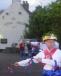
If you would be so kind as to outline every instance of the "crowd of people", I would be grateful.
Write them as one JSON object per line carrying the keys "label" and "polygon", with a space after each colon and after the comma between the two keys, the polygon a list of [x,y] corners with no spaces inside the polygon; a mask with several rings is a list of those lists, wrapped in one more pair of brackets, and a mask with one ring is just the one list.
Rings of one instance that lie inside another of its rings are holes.
{"label": "crowd of people", "polygon": [[24,42],[22,39],[19,44],[19,46],[20,56],[22,57],[26,56],[31,57],[35,55],[39,52],[40,46],[40,42],[36,41],[29,41],[31,40]]}
{"label": "crowd of people", "polygon": [[[26,56],[29,57],[33,57],[34,56],[41,51],[46,49],[47,47],[45,43],[44,42],[40,42],[36,40],[34,41],[29,40],[25,42],[24,40],[21,40],[19,44],[19,49],[20,57],[22,57],[22,58]],[[56,40],[54,46],[55,48],[59,48],[59,44]]]}

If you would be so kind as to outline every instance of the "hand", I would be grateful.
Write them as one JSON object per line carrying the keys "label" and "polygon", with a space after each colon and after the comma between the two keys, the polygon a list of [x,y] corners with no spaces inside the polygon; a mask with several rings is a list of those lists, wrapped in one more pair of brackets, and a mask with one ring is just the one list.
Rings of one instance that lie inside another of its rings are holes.
{"label": "hand", "polygon": [[17,61],[16,63],[15,61],[14,66],[18,67],[19,65]]}
{"label": "hand", "polygon": [[40,58],[35,59],[38,61],[36,62],[41,62],[43,60]]}

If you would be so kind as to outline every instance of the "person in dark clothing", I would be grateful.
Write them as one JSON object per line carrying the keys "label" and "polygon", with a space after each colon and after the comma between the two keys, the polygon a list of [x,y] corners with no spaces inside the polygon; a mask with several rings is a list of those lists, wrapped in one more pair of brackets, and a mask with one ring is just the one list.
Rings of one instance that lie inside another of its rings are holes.
{"label": "person in dark clothing", "polygon": [[31,49],[32,51],[31,43],[29,41],[27,44],[28,51],[29,55],[28,53],[29,57],[31,57],[31,51],[32,53]]}
{"label": "person in dark clothing", "polygon": [[24,52],[25,46],[23,41],[19,44],[20,56],[21,57],[23,58],[24,56]]}

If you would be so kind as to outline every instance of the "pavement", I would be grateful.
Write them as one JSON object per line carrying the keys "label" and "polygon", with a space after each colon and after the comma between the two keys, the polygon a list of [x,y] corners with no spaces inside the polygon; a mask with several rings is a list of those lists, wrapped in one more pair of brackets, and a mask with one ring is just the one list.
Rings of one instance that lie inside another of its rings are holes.
{"label": "pavement", "polygon": [[12,64],[17,61],[19,61],[19,54],[11,54],[7,53],[9,54],[4,53],[0,53],[0,76],[42,76],[42,74],[41,65],[37,64],[34,64],[28,67],[15,67],[10,64]]}

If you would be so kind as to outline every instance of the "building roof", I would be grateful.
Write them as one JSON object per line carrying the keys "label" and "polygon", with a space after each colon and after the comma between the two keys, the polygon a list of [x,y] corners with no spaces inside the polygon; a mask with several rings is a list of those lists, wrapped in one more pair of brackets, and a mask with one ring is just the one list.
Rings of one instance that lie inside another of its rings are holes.
{"label": "building roof", "polygon": [[[19,3],[30,16],[31,12],[29,10],[29,5],[26,0],[25,2],[24,0],[24,4]],[[11,4],[9,8],[8,6],[8,9],[2,10],[0,11],[0,15],[1,14],[5,11],[11,8],[13,5],[14,4],[15,4],[14,2],[12,5]],[[27,2],[28,6],[26,4]],[[28,8],[27,9],[27,7],[28,7]]]}

